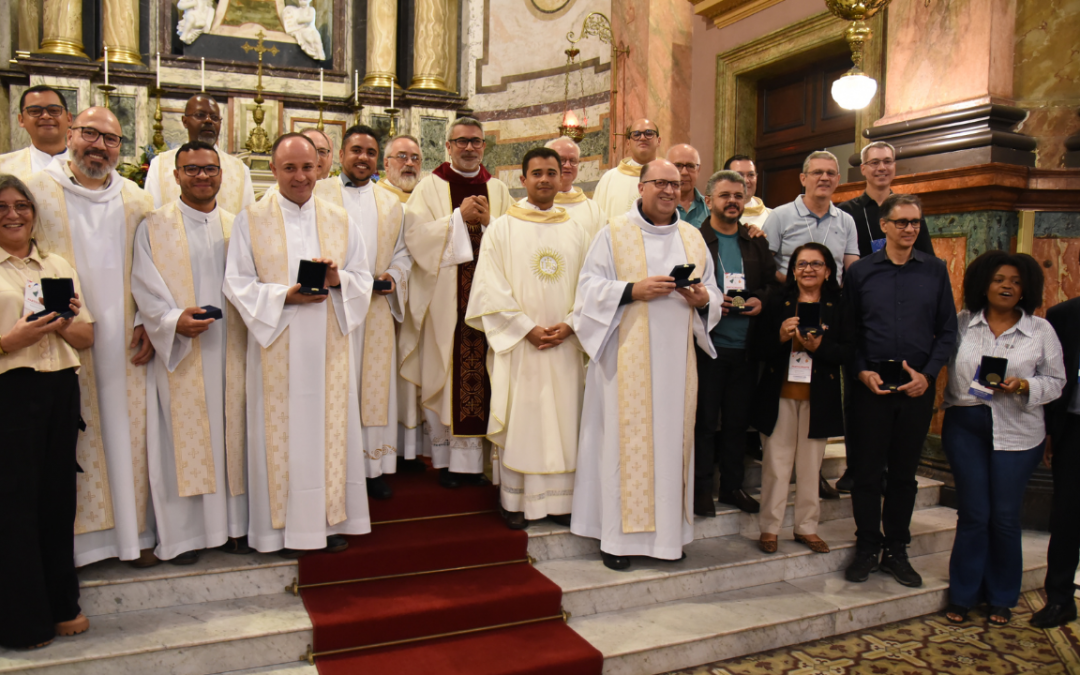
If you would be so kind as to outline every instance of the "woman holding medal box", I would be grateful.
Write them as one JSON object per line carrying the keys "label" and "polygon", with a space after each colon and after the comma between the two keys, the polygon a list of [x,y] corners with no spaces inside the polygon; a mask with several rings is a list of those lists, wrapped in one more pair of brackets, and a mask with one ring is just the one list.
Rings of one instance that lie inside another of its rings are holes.
{"label": "woman holding medal box", "polygon": [[1041,268],[1030,255],[988,250],[969,264],[964,279],[964,309],[958,315],[958,340],[948,367],[948,382],[942,406],[946,409],[942,431],[942,446],[954,473],[958,506],[958,523],[950,564],[950,603],[944,614],[951,623],[964,623],[971,608],[985,601],[989,625],[1006,626],[1019,596],[1022,568],[1020,512],[1026,484],[1042,456],[1046,436],[1043,406],[1059,397],[1066,379],[1061,347],[1051,324],[1032,314],[1041,304],[1044,281]]}

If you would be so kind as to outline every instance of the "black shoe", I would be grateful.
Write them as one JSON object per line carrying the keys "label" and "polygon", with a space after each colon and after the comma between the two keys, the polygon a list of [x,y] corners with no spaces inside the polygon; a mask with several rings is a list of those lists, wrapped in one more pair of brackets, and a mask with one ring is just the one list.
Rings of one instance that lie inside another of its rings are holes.
{"label": "black shoe", "polygon": [[610,569],[615,570],[624,570],[630,567],[631,563],[628,557],[624,556],[618,556],[601,551],[601,554],[604,565]]}
{"label": "black shoe", "polygon": [[851,493],[854,487],[855,480],[851,475],[850,468],[836,481],[835,486],[835,490],[840,493],[847,494]]}
{"label": "black shoe", "polygon": [[367,490],[368,498],[380,500],[389,500],[393,495],[393,490],[381,475],[377,477],[366,479]]}
{"label": "black shoe", "polygon": [[822,474],[819,478],[819,498],[824,499],[835,500],[840,499],[840,494],[838,490],[831,485]]}
{"label": "black shoe", "polygon": [[418,458],[414,459],[404,459],[398,456],[396,463],[397,472],[402,473],[424,473],[427,469],[427,465],[423,460]]}
{"label": "black shoe", "polygon": [[503,509],[503,519],[510,530],[523,530],[527,528],[529,524],[528,520],[525,519],[523,512],[513,512]]}
{"label": "black shoe", "polygon": [[349,546],[349,543],[346,537],[342,535],[329,535],[327,538],[327,544],[324,550],[330,553],[338,553],[347,550]]}
{"label": "black shoe", "polygon": [[909,561],[906,551],[906,547],[899,547],[893,550],[886,550],[881,559],[880,566],[881,570],[892,575],[898,583],[908,587],[921,587],[923,582],[922,577],[914,570]]}
{"label": "black shoe", "polygon": [[455,473],[454,475],[462,486],[468,486],[477,487],[488,486],[492,484],[490,480],[482,473],[473,474],[469,473]]}
{"label": "black shoe", "polygon": [[451,473],[448,468],[441,469],[438,482],[441,487],[452,489],[460,488],[463,485],[459,479],[460,474]]}
{"label": "black shoe", "polygon": [[568,527],[571,525],[572,518],[572,514],[558,514],[556,515],[549,515],[548,518],[554,522],[560,525]]}
{"label": "black shoe", "polygon": [[719,496],[719,501],[723,503],[732,505],[747,513],[758,513],[760,510],[760,504],[744,490],[740,489],[728,494],[722,492]]}
{"label": "black shoe", "polygon": [[845,571],[845,577],[847,581],[859,583],[867,581],[871,572],[879,570],[879,553],[872,551],[862,551],[856,550],[855,558]]}
{"label": "black shoe", "polygon": [[1045,629],[1051,628],[1067,624],[1077,619],[1077,610],[1075,601],[1071,601],[1066,604],[1047,604],[1031,616],[1030,623],[1033,627]]}
{"label": "black shoe", "polygon": [[167,561],[171,564],[176,565],[190,565],[194,564],[198,561],[199,555],[198,550],[192,550],[180,554]]}
{"label": "black shoe", "polygon": [[695,515],[711,518],[716,517],[716,505],[712,498],[711,494],[707,493],[702,495],[695,495],[693,509]]}
{"label": "black shoe", "polygon": [[280,557],[288,559],[297,559],[309,552],[305,550],[300,550],[285,548],[283,548],[276,552]]}
{"label": "black shoe", "polygon": [[246,536],[233,538],[231,536],[226,543],[216,549],[230,554],[243,555],[253,553],[255,550],[249,547]]}

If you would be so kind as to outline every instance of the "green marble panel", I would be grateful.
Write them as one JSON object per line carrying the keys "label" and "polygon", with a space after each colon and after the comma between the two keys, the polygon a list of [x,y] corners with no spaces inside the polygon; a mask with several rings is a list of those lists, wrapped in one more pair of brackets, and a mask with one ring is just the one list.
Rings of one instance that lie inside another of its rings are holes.
{"label": "green marble panel", "polygon": [[422,170],[426,172],[434,170],[445,161],[446,153],[445,145],[448,120],[444,118],[421,116],[420,121],[420,132],[419,136],[422,158],[423,156]]}
{"label": "green marble panel", "polygon": [[1035,221],[1034,236],[1038,238],[1080,238],[1080,213],[1070,212],[1036,212]]}
{"label": "green marble panel", "polygon": [[[540,140],[505,143],[496,143],[495,136],[488,136],[486,149],[483,163],[489,172],[496,175],[496,168],[500,166],[507,166],[520,165],[521,159],[528,150],[543,145],[548,139]],[[579,145],[581,157],[587,156],[602,155],[604,164],[608,163],[608,151],[610,135],[610,125],[609,120],[605,119],[601,130],[586,133]],[[553,139],[558,131],[553,131]]]}
{"label": "green marble panel", "polygon": [[1009,250],[1011,239],[1017,235],[1019,224],[1018,213],[1010,211],[979,211],[967,213],[930,215],[925,218],[932,237],[967,236],[966,262],[970,263],[977,256],[989,250]]}
{"label": "green marble panel", "polygon": [[136,161],[141,153],[136,144],[137,117],[136,115],[137,101],[134,95],[120,95],[114,94],[109,96],[110,109],[116,117],[120,124],[123,138],[120,150],[121,161]]}

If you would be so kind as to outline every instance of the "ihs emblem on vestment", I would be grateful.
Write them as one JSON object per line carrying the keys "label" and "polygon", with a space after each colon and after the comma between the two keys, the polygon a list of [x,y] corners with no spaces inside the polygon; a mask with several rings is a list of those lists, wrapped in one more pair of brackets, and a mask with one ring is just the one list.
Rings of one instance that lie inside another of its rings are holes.
{"label": "ihs emblem on vestment", "polygon": [[535,253],[532,259],[531,267],[535,275],[543,282],[554,282],[561,278],[565,269],[565,264],[563,255],[553,249],[547,248],[542,248]]}

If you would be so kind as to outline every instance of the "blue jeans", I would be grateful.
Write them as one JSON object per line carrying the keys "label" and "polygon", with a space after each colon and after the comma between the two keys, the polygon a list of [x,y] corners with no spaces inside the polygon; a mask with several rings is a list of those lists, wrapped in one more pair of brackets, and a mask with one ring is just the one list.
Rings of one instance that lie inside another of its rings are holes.
{"label": "blue jeans", "polygon": [[951,407],[946,410],[942,431],[942,447],[950,463],[955,480],[958,505],[958,522],[950,563],[950,603],[972,608],[982,601],[993,607],[1013,607],[1018,603],[1022,573],[1022,559],[1020,513],[1027,482],[1042,457],[1044,443],[1025,451],[994,451],[992,413],[988,406],[979,405],[967,407]]}

